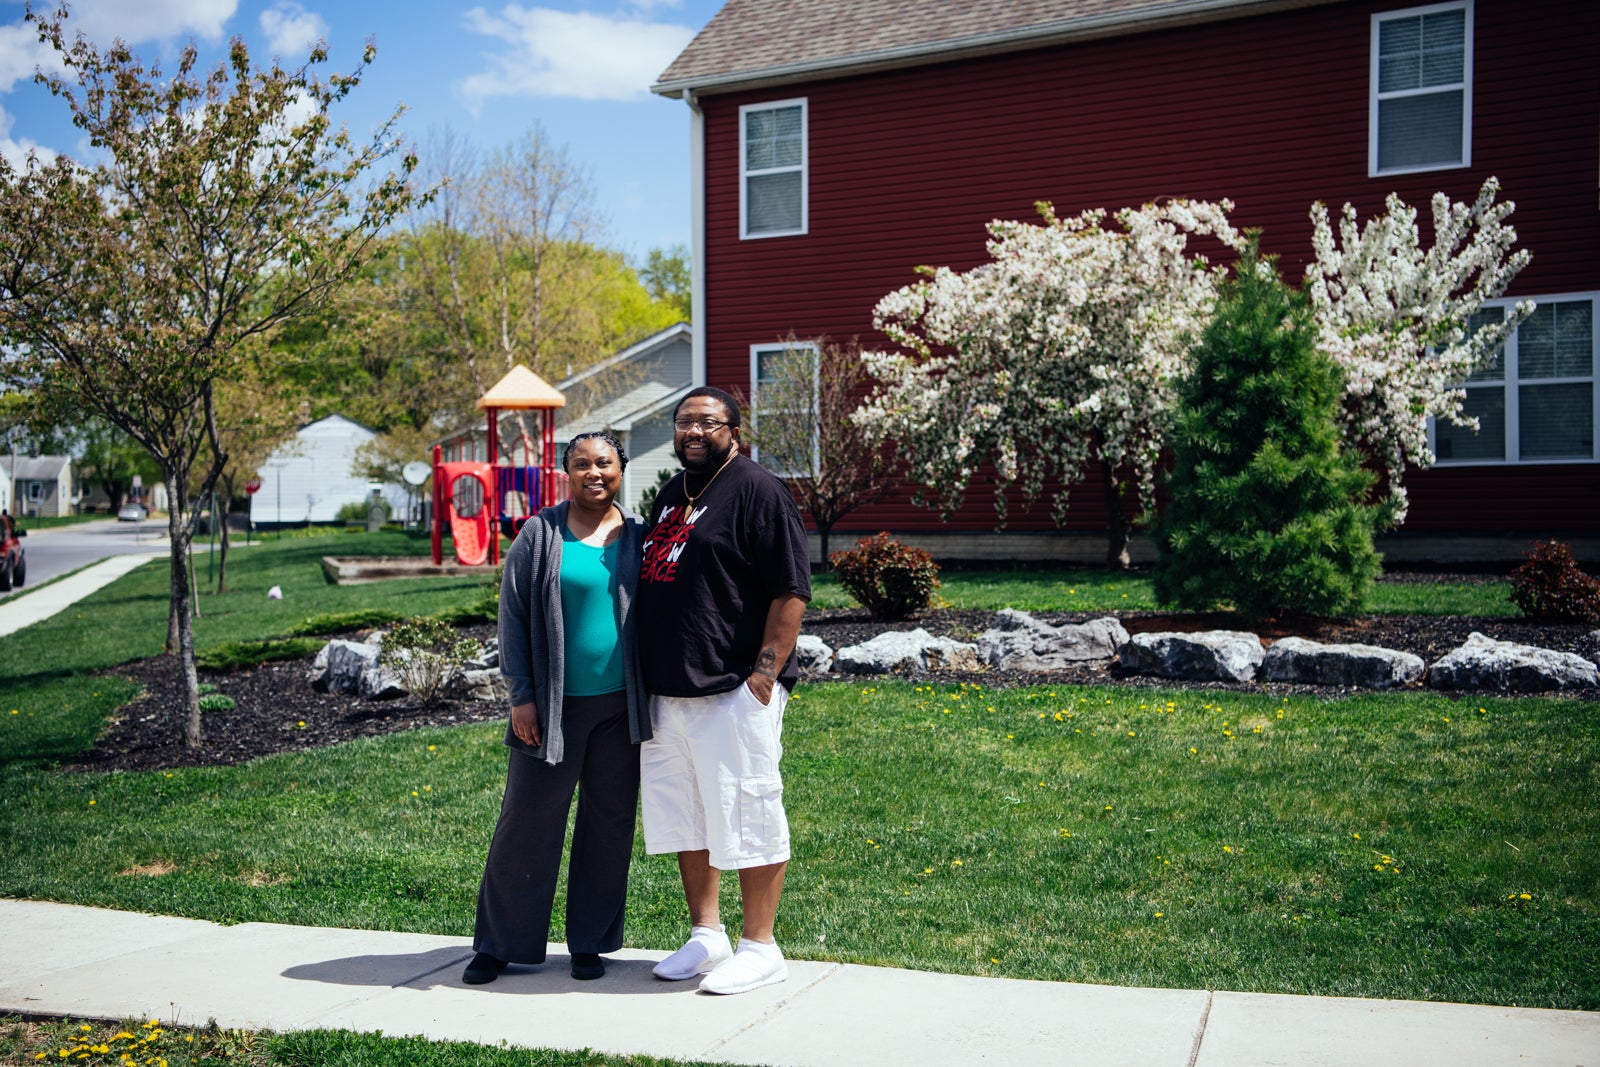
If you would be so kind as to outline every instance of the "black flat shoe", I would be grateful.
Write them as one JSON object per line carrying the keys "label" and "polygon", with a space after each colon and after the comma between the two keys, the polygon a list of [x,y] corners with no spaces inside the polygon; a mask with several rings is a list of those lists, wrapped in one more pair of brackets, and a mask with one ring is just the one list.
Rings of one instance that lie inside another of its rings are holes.
{"label": "black flat shoe", "polygon": [[572,953],[571,960],[571,974],[574,979],[582,981],[599,979],[605,975],[605,961],[596,953]]}
{"label": "black flat shoe", "polygon": [[492,982],[508,967],[508,962],[497,958],[485,952],[478,952],[466,967],[462,975],[463,984],[480,985]]}

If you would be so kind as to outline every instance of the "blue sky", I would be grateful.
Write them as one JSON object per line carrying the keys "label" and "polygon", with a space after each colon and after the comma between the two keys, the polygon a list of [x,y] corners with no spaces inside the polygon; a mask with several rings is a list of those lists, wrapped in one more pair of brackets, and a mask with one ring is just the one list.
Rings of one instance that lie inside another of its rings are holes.
{"label": "blue sky", "polygon": [[[169,68],[180,48],[192,39],[213,63],[237,35],[257,58],[277,54],[287,66],[304,59],[311,41],[326,40],[331,58],[324,72],[353,69],[367,40],[375,42],[379,53],[365,80],[334,114],[357,134],[368,132],[399,104],[408,107],[400,128],[416,144],[446,128],[484,152],[509,144],[536,124],[586,172],[607,223],[606,243],[631,255],[689,240],[688,109],[682,101],[653,96],[647,88],[721,5],[722,0],[545,0],[540,3],[446,3],[439,0],[75,0],[69,22],[100,44],[119,36],[143,58]],[[84,158],[86,148],[61,103],[31,81],[34,68],[51,60],[25,22],[19,0],[0,0],[0,151],[15,162],[30,148]]]}

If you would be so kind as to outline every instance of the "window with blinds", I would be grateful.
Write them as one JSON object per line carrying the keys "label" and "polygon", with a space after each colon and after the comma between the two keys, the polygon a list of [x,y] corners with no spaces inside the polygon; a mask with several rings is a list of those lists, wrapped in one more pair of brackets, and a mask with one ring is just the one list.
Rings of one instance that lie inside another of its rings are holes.
{"label": "window with blinds", "polygon": [[1372,176],[1470,165],[1470,140],[1473,3],[1465,1],[1373,15],[1372,19],[1371,94],[1369,120],[1369,169]]}
{"label": "window with blinds", "polygon": [[[1487,363],[1476,370],[1463,384],[1466,393],[1465,414],[1479,418],[1479,432],[1442,422],[1434,425],[1432,446],[1439,463],[1600,461],[1595,432],[1600,420],[1595,384],[1600,371],[1597,363],[1596,307],[1600,294],[1536,297],[1537,310],[1512,333]],[[1486,307],[1470,326],[1474,329],[1487,322],[1502,322],[1510,300]]]}
{"label": "window with blinds", "polygon": [[807,232],[807,123],[805,99],[745,106],[740,109],[741,133],[740,153],[741,175],[741,235],[745,238],[773,237],[800,234]]}

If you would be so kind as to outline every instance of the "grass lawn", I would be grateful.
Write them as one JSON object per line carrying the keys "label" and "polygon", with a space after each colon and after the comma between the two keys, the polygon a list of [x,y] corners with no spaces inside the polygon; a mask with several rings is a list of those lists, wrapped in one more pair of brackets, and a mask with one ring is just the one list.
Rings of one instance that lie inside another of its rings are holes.
{"label": "grass lawn", "polygon": [[[1115,574],[1099,570],[1054,568],[1041,570],[981,569],[947,571],[940,574],[941,586],[936,595],[941,606],[964,609],[997,610],[1008,607],[1034,612],[1161,610],[1148,574]],[[1517,615],[1509,596],[1509,581],[1494,580],[1481,582],[1377,583],[1367,608],[1371,613],[1478,616],[1489,617]],[[853,608],[857,604],[831,574],[813,576],[814,608]]]}
{"label": "grass lawn", "polygon": [[121,1055],[128,1052],[139,1063],[159,1063],[174,1067],[195,1067],[227,1063],[247,1067],[456,1067],[465,1063],[478,1067],[671,1067],[684,1061],[593,1053],[530,1049],[509,1045],[493,1046],[345,1031],[317,1030],[282,1034],[223,1029],[215,1026],[161,1025],[152,1020],[83,1023],[70,1019],[40,1021],[0,1016],[0,1062],[22,1064],[43,1061],[87,1064],[122,1064]]}
{"label": "grass lawn", "polygon": [[[796,847],[778,933],[790,956],[1017,978],[1600,1009],[1600,710],[1566,699],[1453,701],[1433,693],[1376,694],[1333,700],[1180,690],[1042,687],[1004,690],[891,683],[805,685],[789,707],[785,775]],[[129,688],[87,672],[159,651],[164,633],[165,570],[152,563],[60,616],[10,637],[1,667],[0,894],[208,918],[410,930],[469,937],[476,887],[504,781],[503,727],[485,724],[394,735],[227,768],[97,775],[59,773],[47,765],[86,747]],[[422,579],[347,588],[324,583],[320,556],[417,552],[414,539],[388,534],[284,537],[233,555],[231,594],[201,596],[198,646],[291,634],[313,615],[384,607],[410,614],[460,608],[483,597],[481,579]],[[948,573],[941,593],[953,607],[1104,611],[1153,607],[1147,579],[1086,571]],[[673,861],[637,855],[630,891],[629,945],[667,950],[680,942],[685,917]],[[1499,614],[1504,582],[1379,589],[1396,610]],[[265,1064],[445,1062],[359,1034],[294,1038],[328,1043],[315,1053],[272,1053]],[[818,607],[850,605],[827,578],[818,581]],[[731,878],[725,910],[737,916]]]}

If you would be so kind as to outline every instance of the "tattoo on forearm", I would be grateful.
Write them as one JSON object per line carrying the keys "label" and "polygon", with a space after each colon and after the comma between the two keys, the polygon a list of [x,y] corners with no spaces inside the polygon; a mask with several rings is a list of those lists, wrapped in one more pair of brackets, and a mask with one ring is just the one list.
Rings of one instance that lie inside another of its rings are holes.
{"label": "tattoo on forearm", "polygon": [[776,660],[775,651],[770,647],[761,649],[755,668],[756,672],[776,679]]}

